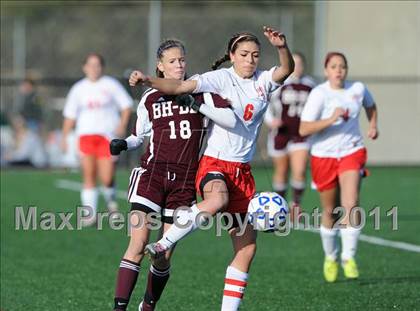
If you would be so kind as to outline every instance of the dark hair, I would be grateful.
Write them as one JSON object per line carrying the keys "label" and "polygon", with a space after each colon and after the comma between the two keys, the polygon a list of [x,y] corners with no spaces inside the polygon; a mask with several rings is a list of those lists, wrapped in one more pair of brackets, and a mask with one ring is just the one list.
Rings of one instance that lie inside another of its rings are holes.
{"label": "dark hair", "polygon": [[229,60],[230,60],[230,53],[234,53],[235,52],[237,48],[239,43],[244,42],[252,42],[256,43],[260,48],[260,43],[258,39],[254,34],[247,32],[241,32],[232,36],[228,43],[227,51],[224,56],[215,61],[211,67],[213,70],[217,69],[220,65]]}
{"label": "dark hair", "polygon": [[[163,55],[163,52],[171,48],[178,48],[182,51],[184,55],[186,54],[186,50],[183,43],[180,40],[176,39],[165,39],[159,46],[156,54],[157,60],[161,60]],[[164,76],[163,72],[156,68],[156,76],[160,78],[163,78]]]}
{"label": "dark hair", "polygon": [[102,67],[105,67],[105,62],[104,57],[100,54],[96,52],[90,52],[92,53],[88,53],[84,59],[83,64],[84,65],[88,62],[89,58],[94,57],[98,58],[99,61]]}
{"label": "dark hair", "polygon": [[342,58],[344,62],[346,67],[348,67],[347,59],[346,58],[344,54],[339,52],[328,52],[325,58],[324,64],[324,68],[326,68],[328,64],[332,57],[337,56],[341,57]]}

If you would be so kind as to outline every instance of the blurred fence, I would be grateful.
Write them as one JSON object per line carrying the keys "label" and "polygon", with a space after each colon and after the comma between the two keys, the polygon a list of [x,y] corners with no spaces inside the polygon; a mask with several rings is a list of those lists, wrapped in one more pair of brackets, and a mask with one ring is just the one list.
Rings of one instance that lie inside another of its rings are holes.
{"label": "blurred fence", "polygon": [[[148,69],[148,61],[156,57],[149,52],[149,27],[156,27],[156,21],[150,21],[151,4],[157,2],[109,1],[35,1],[2,2],[1,19],[1,90],[0,107],[2,116],[10,114],[16,104],[17,86],[22,77],[29,76],[36,82],[37,91],[41,99],[46,132],[56,131],[61,127],[64,99],[71,85],[82,77],[81,63],[87,52],[96,51],[104,55],[106,62],[106,73],[118,78],[128,87],[125,80],[129,72],[134,68]],[[176,37],[184,41],[187,48],[188,73],[191,74],[208,70],[213,61],[225,52],[228,39],[236,32],[246,30],[257,34],[262,44],[261,68],[268,68],[277,63],[277,56],[262,34],[262,25],[270,25],[285,32],[292,50],[299,51],[307,56],[307,70],[310,75],[317,66],[313,63],[316,35],[315,30],[316,2],[304,1],[161,1],[160,38]],[[269,160],[266,155],[266,135],[267,129],[263,128],[258,144],[258,151],[255,161],[260,164]],[[396,81],[380,77],[364,77],[363,81],[385,89]],[[418,91],[419,77],[402,77],[403,84],[405,80]],[[134,98],[141,96],[142,88],[130,91]]]}

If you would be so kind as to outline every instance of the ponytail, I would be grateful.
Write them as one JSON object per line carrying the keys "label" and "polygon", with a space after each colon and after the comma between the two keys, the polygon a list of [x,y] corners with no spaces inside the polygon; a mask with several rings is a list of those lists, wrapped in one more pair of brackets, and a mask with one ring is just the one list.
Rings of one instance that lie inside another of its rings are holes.
{"label": "ponytail", "polygon": [[220,65],[229,60],[230,60],[230,58],[229,54],[226,53],[225,55],[214,62],[212,66],[211,65],[212,70],[216,70]]}

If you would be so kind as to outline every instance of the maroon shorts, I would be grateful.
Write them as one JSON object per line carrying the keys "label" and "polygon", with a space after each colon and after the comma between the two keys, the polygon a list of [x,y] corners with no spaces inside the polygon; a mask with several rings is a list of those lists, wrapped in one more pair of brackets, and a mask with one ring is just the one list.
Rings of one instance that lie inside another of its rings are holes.
{"label": "maroon shorts", "polygon": [[196,169],[191,170],[165,165],[155,164],[142,167],[134,168],[130,176],[128,194],[128,200],[132,205],[132,210],[141,210],[147,213],[152,212],[161,213],[163,222],[172,223],[172,216],[175,209],[182,206],[190,206],[196,202],[196,194],[194,180],[195,182]]}

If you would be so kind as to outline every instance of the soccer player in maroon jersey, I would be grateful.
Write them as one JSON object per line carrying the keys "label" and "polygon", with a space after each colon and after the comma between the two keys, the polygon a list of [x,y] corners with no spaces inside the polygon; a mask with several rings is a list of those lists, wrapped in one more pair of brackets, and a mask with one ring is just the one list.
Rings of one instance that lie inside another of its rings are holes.
{"label": "soccer player in maroon jersey", "polygon": [[300,210],[300,205],[305,186],[305,176],[309,145],[304,137],[299,134],[300,116],[311,89],[316,85],[311,77],[304,75],[305,67],[305,60],[303,55],[299,53],[293,53],[293,58],[295,63],[295,67],[294,71],[282,87],[273,93],[270,102],[270,106],[265,115],[265,122],[271,129],[268,137],[267,148],[268,154],[272,157],[274,166],[273,183],[273,190],[285,197],[287,190],[287,183],[289,168],[291,168],[291,179],[290,183],[292,190],[292,196],[291,211],[292,219],[297,216]]}
{"label": "soccer player in maroon jersey", "polygon": [[[231,218],[229,233],[232,241],[233,251],[233,258],[226,270],[221,310],[226,311],[238,310],[247,284],[249,270],[256,251],[256,231],[245,221],[249,203],[255,193],[255,184],[250,164],[256,149],[256,142],[268,102],[268,97],[292,73],[294,64],[283,34],[269,27],[263,27],[264,35],[277,52],[280,66],[275,66],[268,70],[259,70],[260,42],[254,34],[246,32],[237,33],[230,38],[225,55],[216,61],[212,67],[213,71],[195,76],[186,81],[152,78],[145,75],[140,71],[133,71],[128,82],[133,86],[137,83],[146,84],[171,94],[214,92],[230,100],[232,108],[239,120],[233,129],[219,128],[216,123],[210,132],[206,148],[196,177],[196,188],[203,196],[203,201],[193,205],[185,212],[177,214],[178,223],[189,223],[188,227],[172,226],[157,243],[151,243],[145,248],[152,257],[160,257],[178,241],[198,228],[205,218],[199,215],[203,211],[213,215],[222,210],[228,212]],[[223,63],[229,61],[233,65],[229,68],[216,69]]]}
{"label": "soccer player in maroon jersey", "polygon": [[[162,214],[163,231],[167,230],[173,222],[173,213],[176,208],[183,206],[189,206],[196,202],[195,179],[199,161],[199,152],[204,133],[203,127],[204,119],[203,115],[195,110],[188,107],[184,107],[177,103],[175,96],[166,95],[155,89],[148,89],[143,95],[138,107],[136,124],[132,135],[125,139],[117,139],[112,141],[110,147],[112,154],[119,154],[121,151],[135,149],[142,143],[145,136],[150,136],[150,141],[146,153],[142,156],[140,167],[134,168],[131,174],[127,200],[132,204],[131,210],[137,212],[130,215],[130,224],[138,224],[140,217],[144,225],[132,227],[130,241],[119,267],[115,293],[115,303],[114,310],[126,310],[140,270],[140,264],[144,255],[144,249],[149,239],[151,221],[146,215],[153,212]],[[177,40],[166,40],[160,46],[157,52],[157,76],[162,77],[183,80],[185,76],[186,65],[185,60],[185,50],[183,44]],[[162,293],[169,278],[170,259],[173,252],[173,248],[166,252],[164,256],[153,260],[148,276],[146,289],[143,300],[139,305],[140,310],[153,310]],[[208,117],[218,118],[219,124],[229,127],[234,126],[235,116],[228,103],[219,96],[208,93],[194,94],[195,101],[203,104],[197,109]]]}

